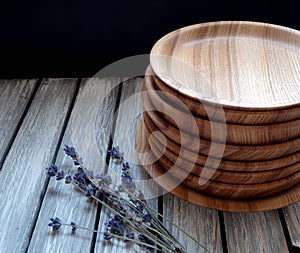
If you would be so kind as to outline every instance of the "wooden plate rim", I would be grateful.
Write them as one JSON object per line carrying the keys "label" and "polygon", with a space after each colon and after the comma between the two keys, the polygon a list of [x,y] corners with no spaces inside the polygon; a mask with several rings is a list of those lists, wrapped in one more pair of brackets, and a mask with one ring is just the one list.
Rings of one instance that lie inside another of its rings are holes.
{"label": "wooden plate rim", "polygon": [[[278,195],[266,198],[259,199],[255,200],[237,200],[225,199],[217,198],[200,193],[192,189],[186,187],[182,185],[179,185],[170,192],[171,194],[189,202],[203,207],[224,211],[233,212],[258,212],[279,209],[295,203],[300,200],[300,184],[297,185],[286,191]],[[136,135],[136,149],[139,151],[148,150],[147,144],[144,140],[144,136],[142,122],[142,120],[138,127]],[[149,165],[141,165],[147,173],[155,180],[156,177],[164,174],[160,168],[159,168],[156,163]],[[157,182],[162,188],[166,189],[169,182]],[[171,178],[166,179],[172,183],[173,179]],[[138,155],[140,160],[143,156]],[[143,164],[143,161],[140,162]]]}

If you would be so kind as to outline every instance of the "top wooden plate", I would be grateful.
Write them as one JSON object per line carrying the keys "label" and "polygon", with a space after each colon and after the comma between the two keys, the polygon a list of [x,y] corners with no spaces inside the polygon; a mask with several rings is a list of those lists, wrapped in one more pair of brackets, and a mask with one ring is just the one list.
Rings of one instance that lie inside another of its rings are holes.
{"label": "top wooden plate", "polygon": [[[300,106],[295,105],[290,107],[274,110],[239,110],[227,108],[220,106],[211,105],[207,104],[203,105],[199,99],[191,99],[183,94],[181,94],[164,83],[153,71],[150,66],[146,72],[146,76],[150,75],[153,80],[153,84],[154,88],[164,94],[164,99],[178,109],[182,110],[180,104],[185,106],[183,107],[189,110],[193,115],[197,116],[214,121],[224,122],[225,119],[227,123],[233,124],[246,125],[258,125],[271,124],[285,122],[300,119]],[[178,99],[182,102],[178,105]]]}
{"label": "top wooden plate", "polygon": [[200,99],[202,103],[215,104],[220,104],[225,108],[232,108],[240,110],[271,110],[280,109],[300,104],[300,77],[299,73],[300,63],[300,32],[295,30],[275,25],[253,22],[225,21],[199,24],[183,28],[170,33],[159,40],[151,50],[150,63],[156,75],[165,83],[182,94],[194,99]]}

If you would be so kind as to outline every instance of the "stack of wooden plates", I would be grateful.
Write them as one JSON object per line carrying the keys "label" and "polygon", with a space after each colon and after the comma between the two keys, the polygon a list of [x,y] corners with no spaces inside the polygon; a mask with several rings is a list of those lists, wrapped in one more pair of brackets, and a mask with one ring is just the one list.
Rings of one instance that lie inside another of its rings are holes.
{"label": "stack of wooden plates", "polygon": [[[151,151],[144,155],[140,156],[141,162],[148,173],[162,186],[176,195],[194,203],[208,207],[230,211],[258,211],[279,208],[300,200],[300,32],[280,26],[251,22],[213,22],[186,27],[175,31],[160,39],[153,47],[150,58],[150,65],[146,72],[143,93],[144,118],[137,135],[137,144],[141,152],[150,147]],[[146,165],[149,160],[157,162]],[[161,175],[165,175],[164,180],[159,179]],[[174,186],[170,189],[172,182]]]}

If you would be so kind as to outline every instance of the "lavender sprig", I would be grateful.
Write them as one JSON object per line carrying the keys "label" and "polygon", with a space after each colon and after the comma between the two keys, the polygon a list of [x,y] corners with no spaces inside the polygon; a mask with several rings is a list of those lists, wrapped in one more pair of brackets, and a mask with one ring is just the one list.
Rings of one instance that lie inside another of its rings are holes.
{"label": "lavender sprig", "polygon": [[[50,218],[50,222],[51,221],[47,226],[51,226],[54,231],[55,231],[59,230],[61,226],[64,226],[71,227],[71,231],[74,232],[78,230],[78,229],[85,230],[95,233],[103,235],[105,240],[109,241],[113,238],[119,239],[124,241],[126,243],[133,242],[139,245],[147,248],[150,250],[160,250],[154,245],[150,245],[149,243],[145,243],[144,240],[136,240],[133,233],[122,234],[118,235],[107,231],[104,232],[93,229],[86,227],[77,225],[75,222],[67,223],[63,223],[61,219],[57,217],[55,218]],[[138,236],[138,238],[143,238],[140,236]],[[170,253],[173,251],[169,251]]]}
{"label": "lavender sprig", "polygon": [[[92,171],[87,170],[74,147],[64,145],[65,154],[72,159],[76,168],[76,172],[72,175],[65,175],[64,171],[58,169],[56,165],[52,165],[46,169],[46,174],[50,177],[56,177],[56,180],[60,180],[65,179],[65,183],[73,185],[85,194],[85,196],[100,203],[113,213],[109,220],[105,224],[105,231],[101,232],[87,229],[94,232],[101,233],[107,241],[113,238],[125,239],[127,241],[133,241],[139,245],[142,245],[147,251],[152,251],[158,247],[168,252],[179,253],[186,253],[183,247],[168,231],[157,217],[158,216],[164,217],[151,208],[147,203],[142,192],[138,190],[137,185],[130,171],[130,165],[124,160],[124,154],[120,151],[119,147],[114,147],[108,152],[112,160],[117,164],[121,165],[121,184],[117,185],[113,183],[111,177],[105,173],[100,174],[95,177]],[[55,230],[59,228],[62,224],[58,218],[53,218],[53,222],[48,224]],[[169,222],[207,251],[210,252],[206,248],[171,221],[167,220]],[[70,223],[74,232],[78,227],[75,223]],[[132,230],[139,234],[136,241],[135,234]],[[129,199],[124,198],[124,193]]]}

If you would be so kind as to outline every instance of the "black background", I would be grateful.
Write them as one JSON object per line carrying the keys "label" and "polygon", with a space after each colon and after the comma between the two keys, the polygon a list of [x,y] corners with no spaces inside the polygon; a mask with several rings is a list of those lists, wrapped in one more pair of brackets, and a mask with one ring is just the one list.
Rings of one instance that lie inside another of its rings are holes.
{"label": "black background", "polygon": [[190,0],[158,1],[115,1],[105,2],[98,0],[70,0],[66,1],[60,0],[40,0],[18,1],[12,0],[5,2],[0,2],[0,78],[64,77],[85,77],[92,76],[103,67],[117,60],[134,55],[149,53],[154,43],[165,34],[181,27],[203,22],[226,20],[242,20],[266,22],[281,25],[300,30],[300,10],[296,4],[285,1],[203,1]]}

